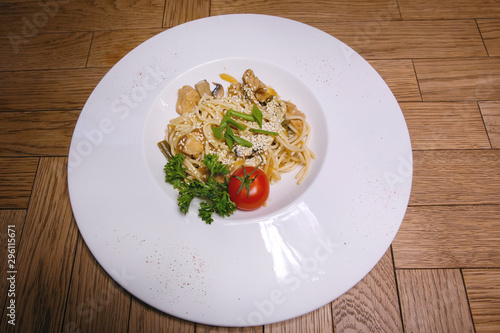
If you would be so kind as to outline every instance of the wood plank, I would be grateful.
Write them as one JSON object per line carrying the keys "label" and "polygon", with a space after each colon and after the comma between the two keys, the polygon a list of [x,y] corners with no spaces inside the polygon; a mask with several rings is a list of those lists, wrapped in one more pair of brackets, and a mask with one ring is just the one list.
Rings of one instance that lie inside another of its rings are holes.
{"label": "wood plank", "polygon": [[479,105],[483,118],[492,148],[500,148],[500,101],[490,101],[488,102],[480,102]]}
{"label": "wood plank", "polygon": [[477,20],[478,26],[487,50],[490,57],[491,56],[500,56],[500,19],[481,19]]}
{"label": "wood plank", "polygon": [[16,297],[19,306],[16,310],[16,326],[7,325],[6,321],[1,322],[0,332],[12,332],[14,327],[16,332],[56,332],[61,331],[66,301],[75,254],[77,238],[77,227],[73,218],[68,195],[66,170],[67,158],[41,158],[31,200],[23,230],[23,237],[19,245],[16,281]]}
{"label": "wood plank", "polygon": [[164,0],[132,0],[98,1],[84,0],[86,1],[59,1],[22,2],[18,3],[4,2],[0,3],[0,24],[0,35],[9,35],[28,39],[40,33],[86,31],[140,28],[162,28],[164,5]]}
{"label": "wood plank", "polygon": [[306,332],[329,332],[333,333],[332,315],[330,303],[307,314],[288,320],[264,326],[264,333],[282,333],[295,332],[299,333]]}
{"label": "wood plank", "polygon": [[449,19],[472,18],[500,18],[500,8],[498,0],[477,0],[473,1],[467,0],[449,0],[445,1],[423,0],[398,0],[400,10],[403,19]]}
{"label": "wood plank", "polygon": [[17,70],[50,69],[73,68],[81,68],[85,67],[92,37],[92,33],[88,32],[75,32],[73,33],[65,33],[39,34],[33,37],[17,39],[11,36],[0,36],[0,48],[2,51],[0,54],[0,71]]}
{"label": "wood plank", "polygon": [[0,208],[15,209],[27,209],[38,165],[38,158],[0,158]]}
{"label": "wood plank", "polygon": [[391,249],[388,250],[379,262],[366,277],[361,280],[357,285],[332,303],[332,309],[334,320],[335,333],[348,332],[402,332],[403,330],[400,313]]}
{"label": "wood plank", "polygon": [[31,111],[29,112],[6,112],[0,113],[0,156],[57,156],[68,155],[69,146],[71,141],[72,134],[78,118],[80,111]]}
{"label": "wood plank", "polygon": [[490,148],[490,144],[477,103],[471,102],[416,102],[414,103],[400,103],[403,112],[408,126],[412,143],[412,148],[417,150],[428,149],[485,149]]}
{"label": "wood plank", "polygon": [[402,313],[405,332],[474,332],[474,328],[469,308],[461,274],[459,270],[438,269],[440,270],[396,270],[401,303]]}
{"label": "wood plank", "polygon": [[196,333],[258,333],[263,332],[263,327],[261,326],[239,327],[230,327],[216,326],[212,326],[197,324],[196,327]]}
{"label": "wood plank", "polygon": [[122,289],[102,268],[97,262],[80,236],[78,240],[74,267],[71,276],[71,284],[68,295],[63,327],[65,331],[77,332],[123,332],[127,331],[128,326],[131,298],[130,294]]}
{"label": "wood plank", "polygon": [[368,59],[434,58],[486,56],[487,54],[476,24],[475,20],[449,20],[445,21],[379,21],[357,22],[333,22],[312,24],[316,27],[341,40],[363,56]]}
{"label": "wood plank", "polygon": [[164,16],[164,20],[163,27],[172,27],[183,23],[202,18],[210,16],[211,0],[186,0],[182,1],[172,0],[166,0]]}
{"label": "wood plank", "polygon": [[348,0],[341,0],[327,1],[315,0],[304,2],[295,2],[291,3],[284,1],[272,0],[274,1],[262,0],[211,0],[211,16],[226,14],[249,13],[275,15],[312,24],[319,22],[364,20],[399,20],[400,18],[397,2],[393,0],[375,0],[371,1],[355,2]]}
{"label": "wood plank", "polygon": [[144,333],[155,332],[180,333],[191,333],[195,331],[195,324],[163,313],[143,303],[135,298],[132,298],[132,303],[130,312],[129,327],[128,332]]}
{"label": "wood plank", "polygon": [[111,67],[114,65],[123,57],[134,48],[151,37],[165,30],[163,29],[156,28],[154,29],[119,30],[105,31],[98,31],[94,33],[94,36],[90,50],[87,67]]}
{"label": "wood plank", "polygon": [[500,150],[431,150],[427,151],[413,151],[413,164],[414,170],[412,192],[410,198],[410,205],[434,205],[477,204],[500,204],[500,198],[500,154]]}
{"label": "wood plank", "polygon": [[[3,308],[0,312],[1,317],[0,322],[12,319],[8,316],[10,313],[10,308],[8,311],[6,307],[10,306],[11,299],[17,301],[15,297],[15,283],[11,285],[10,281],[11,275],[8,271],[14,271],[15,267],[11,268],[10,265],[16,266],[16,260],[20,242],[22,238],[22,233],[26,214],[26,210],[0,210],[0,243],[2,246],[0,249],[0,258],[2,258],[2,271],[0,274],[0,304]],[[15,260],[13,262],[9,260]]]}
{"label": "wood plank", "polygon": [[108,70],[107,68],[95,68],[91,69],[74,69],[31,71],[7,72],[0,72],[0,80],[3,84],[0,87],[0,111],[19,111],[42,110],[76,110],[82,108],[92,91]]}
{"label": "wood plank", "polygon": [[477,205],[470,206],[460,205],[458,206],[431,206],[409,207],[399,231],[393,243],[394,260],[396,268],[453,268],[468,267],[472,268],[487,267],[498,267],[500,259],[500,205]]}
{"label": "wood plank", "polygon": [[400,60],[369,60],[369,62],[385,81],[399,102],[408,101],[421,101],[420,93],[412,61],[405,59]]}
{"label": "wood plank", "polygon": [[439,101],[496,100],[500,99],[500,58],[494,57],[488,58],[475,58],[433,59],[415,59],[414,64],[422,95],[424,101]]}
{"label": "wood plank", "polygon": [[7,2],[14,3],[29,2],[37,2],[40,0],[10,0]]}
{"label": "wood plank", "polygon": [[472,315],[477,333],[484,333],[489,332],[493,333],[497,332],[500,325],[500,269],[469,269],[463,270],[463,275],[466,287]]}

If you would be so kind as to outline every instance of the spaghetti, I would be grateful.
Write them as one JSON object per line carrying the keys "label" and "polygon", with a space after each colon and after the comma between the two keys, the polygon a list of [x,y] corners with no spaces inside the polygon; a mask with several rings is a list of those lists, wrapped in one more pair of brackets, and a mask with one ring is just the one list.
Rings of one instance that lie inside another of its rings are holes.
{"label": "spaghetti", "polygon": [[199,82],[195,87],[185,86],[180,89],[176,109],[180,116],[170,121],[166,133],[167,148],[172,156],[179,153],[185,153],[184,165],[190,178],[205,181],[207,176],[207,171],[202,161],[206,154],[216,154],[220,162],[228,166],[231,173],[240,166],[260,166],[267,176],[271,184],[281,179],[281,175],[301,167],[296,176],[298,184],[302,183],[309,172],[311,161],[316,156],[308,147],[311,136],[311,128],[306,120],[306,116],[290,102],[282,100],[274,90],[263,83],[255,76],[252,70],[248,69],[244,74],[241,82],[226,74],[221,74],[221,78],[231,82],[225,95],[221,84],[216,84],[212,92],[206,80]]}

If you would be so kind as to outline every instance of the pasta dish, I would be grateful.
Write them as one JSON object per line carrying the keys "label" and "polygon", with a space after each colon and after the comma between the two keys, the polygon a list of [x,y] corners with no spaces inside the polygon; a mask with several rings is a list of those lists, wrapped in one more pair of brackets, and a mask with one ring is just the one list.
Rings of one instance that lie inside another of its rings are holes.
{"label": "pasta dish", "polygon": [[176,110],[179,116],[168,123],[163,149],[172,156],[178,153],[185,153],[184,163],[188,177],[202,181],[207,179],[207,170],[202,161],[207,154],[216,154],[220,163],[226,165],[231,172],[242,166],[259,166],[269,179],[271,184],[280,180],[282,175],[300,167],[296,177],[298,184],[302,183],[309,171],[311,161],[316,155],[307,147],[311,137],[311,128],[306,120],[306,116],[291,102],[282,100],[276,91],[259,80],[251,69],[247,69],[243,74],[241,82],[226,74],[220,74],[221,79],[229,82],[226,94],[221,84],[213,83],[214,88],[205,80],[199,82],[193,87],[186,85],[179,89]]}

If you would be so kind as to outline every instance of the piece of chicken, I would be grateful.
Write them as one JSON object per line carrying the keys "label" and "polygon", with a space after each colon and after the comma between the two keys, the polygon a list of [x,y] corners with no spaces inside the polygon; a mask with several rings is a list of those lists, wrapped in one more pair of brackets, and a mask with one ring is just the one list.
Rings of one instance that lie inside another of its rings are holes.
{"label": "piece of chicken", "polygon": [[193,157],[193,158],[197,158],[204,150],[204,146],[205,138],[203,134],[200,130],[195,130],[187,134],[179,140],[179,144],[180,150],[184,153]]}
{"label": "piece of chicken", "polygon": [[243,89],[244,93],[246,93],[248,97],[253,100],[252,96],[248,96],[249,94],[253,94],[256,100],[261,103],[265,102],[271,95],[266,85],[256,77],[252,69],[247,69],[244,73],[242,78],[243,82]]}
{"label": "piece of chicken", "polygon": [[176,111],[179,115],[183,115],[184,113],[191,112],[197,104],[201,98],[199,93],[195,89],[188,85],[184,85],[181,89],[178,90],[178,98],[176,106]]}
{"label": "piece of chicken", "polygon": [[201,80],[203,81],[199,81],[195,86],[195,88],[199,95],[202,97],[205,95],[212,96],[212,92],[211,92],[209,83],[205,80]]}
{"label": "piece of chicken", "polygon": [[[297,109],[296,105],[290,102],[286,101],[285,102],[287,109],[286,114],[286,118],[287,117],[297,116],[306,117],[304,113]],[[302,132],[304,125],[302,120],[298,119],[290,119],[290,124],[300,133]]]}
{"label": "piece of chicken", "polygon": [[228,88],[228,96],[240,98],[244,97],[242,95],[241,84],[238,82],[234,82],[230,84]]}

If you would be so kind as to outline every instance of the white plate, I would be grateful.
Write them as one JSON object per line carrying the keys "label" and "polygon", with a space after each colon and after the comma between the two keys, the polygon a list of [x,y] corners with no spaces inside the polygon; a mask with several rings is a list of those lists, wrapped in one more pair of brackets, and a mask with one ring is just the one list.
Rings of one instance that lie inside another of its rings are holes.
{"label": "white plate", "polygon": [[[261,325],[284,320],[304,314],[330,302],[351,288],[371,270],[389,247],[401,224],[409,199],[412,176],[412,160],[410,139],[403,115],[391,91],[372,67],[354,51],[330,35],[304,24],[277,17],[258,15],[228,15],[196,20],[168,30],[150,39],[133,50],[112,68],[95,88],[82,111],[74,132],[68,160],[69,193],[77,224],[89,248],[102,267],[124,288],[143,301],[169,314],[195,322],[223,326]],[[179,212],[176,201],[177,192],[164,182],[163,167],[165,159],[155,145],[163,138],[168,120],[176,116],[174,111],[177,89],[184,84],[192,85],[202,79],[221,82],[217,74],[227,73],[239,78],[246,68],[252,68],[261,80],[275,88],[284,99],[293,101],[305,113],[313,129],[311,147],[318,156],[306,181],[298,187],[290,174],[272,188],[268,206],[253,212],[237,212],[229,218],[216,218],[212,225],[206,225],[197,216],[196,206],[185,216]]]}

